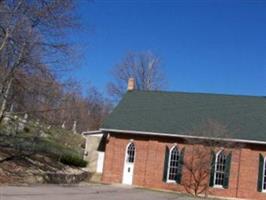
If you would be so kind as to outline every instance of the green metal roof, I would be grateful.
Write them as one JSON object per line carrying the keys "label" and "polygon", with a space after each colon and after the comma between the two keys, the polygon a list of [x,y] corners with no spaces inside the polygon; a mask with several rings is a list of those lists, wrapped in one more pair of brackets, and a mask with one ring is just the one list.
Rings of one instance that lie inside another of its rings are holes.
{"label": "green metal roof", "polygon": [[211,94],[195,93],[173,92],[147,91],[131,91],[126,93],[122,100],[114,110],[105,120],[101,128],[106,129],[131,130],[138,131],[162,133],[175,134],[186,134],[192,136],[203,136],[196,132],[197,127],[201,127],[204,122],[211,119],[220,123],[227,127],[229,135],[225,137],[236,139],[266,141],[266,97]]}

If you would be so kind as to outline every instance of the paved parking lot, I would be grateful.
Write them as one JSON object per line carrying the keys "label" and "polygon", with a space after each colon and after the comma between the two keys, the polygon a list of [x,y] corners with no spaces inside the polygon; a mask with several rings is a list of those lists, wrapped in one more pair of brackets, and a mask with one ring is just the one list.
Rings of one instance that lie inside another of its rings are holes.
{"label": "paved parking lot", "polygon": [[5,187],[0,187],[0,200],[150,200],[188,200],[193,198],[185,197],[174,193],[162,192],[153,191],[142,189],[120,186],[98,185],[74,186],[67,186],[45,185],[40,186],[20,187],[11,186]]}

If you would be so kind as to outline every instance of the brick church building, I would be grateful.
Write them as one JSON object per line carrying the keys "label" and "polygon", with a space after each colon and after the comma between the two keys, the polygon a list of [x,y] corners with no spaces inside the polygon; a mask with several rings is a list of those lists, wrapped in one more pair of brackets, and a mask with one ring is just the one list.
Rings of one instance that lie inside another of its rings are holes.
{"label": "brick church building", "polygon": [[[210,156],[210,167],[208,180],[208,196],[214,196],[247,199],[266,199],[266,97],[192,93],[149,91],[140,91],[134,90],[134,80],[130,79],[128,87],[128,91],[114,110],[107,118],[100,129],[106,135],[105,155],[102,182],[109,183],[118,183],[183,192],[187,192],[184,182],[188,180],[187,176],[191,176],[183,165],[190,156],[189,150],[197,145],[205,145],[209,141],[218,142]],[[223,125],[228,132],[223,136],[215,134],[216,128],[209,131],[200,131],[203,123],[210,119]]]}

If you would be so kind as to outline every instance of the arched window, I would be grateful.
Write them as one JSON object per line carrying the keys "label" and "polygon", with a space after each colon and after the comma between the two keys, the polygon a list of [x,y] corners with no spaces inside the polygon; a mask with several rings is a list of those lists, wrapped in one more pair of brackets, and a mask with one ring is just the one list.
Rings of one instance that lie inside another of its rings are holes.
{"label": "arched window", "polygon": [[126,161],[129,163],[134,163],[135,155],[135,147],[134,143],[130,143],[127,148],[127,157]]}
{"label": "arched window", "polygon": [[264,158],[263,169],[263,185],[262,185],[264,193],[266,190],[266,158]]}
{"label": "arched window", "polygon": [[258,180],[258,184],[257,188],[259,192],[266,192],[266,157],[262,154],[260,154],[259,157],[259,171]]}
{"label": "arched window", "polygon": [[169,153],[169,157],[168,170],[167,180],[170,181],[176,181],[177,179],[177,177],[179,173],[179,166],[180,154],[178,149],[176,145],[173,147],[172,147]]}
{"label": "arched window", "polygon": [[216,186],[223,187],[224,185],[225,178],[226,166],[226,156],[223,150],[221,151],[219,151],[216,155],[215,162],[214,181],[214,186]]}

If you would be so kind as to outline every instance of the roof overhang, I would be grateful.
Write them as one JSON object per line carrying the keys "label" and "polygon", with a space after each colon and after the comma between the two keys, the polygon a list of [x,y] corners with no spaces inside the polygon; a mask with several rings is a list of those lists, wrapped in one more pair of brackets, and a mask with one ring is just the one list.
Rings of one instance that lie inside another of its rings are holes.
{"label": "roof overhang", "polygon": [[99,130],[95,130],[93,131],[85,131],[81,133],[81,135],[86,136],[101,136],[103,133],[103,131]]}
{"label": "roof overhang", "polygon": [[126,130],[114,129],[100,128],[99,130],[103,132],[103,133],[106,132],[125,133],[129,134],[146,135],[163,136],[179,138],[195,139],[204,140],[211,140],[229,142],[243,143],[256,144],[265,145],[266,143],[266,141],[248,140],[242,139],[224,138],[211,137],[197,136],[193,136],[181,134],[160,133],[156,132],[137,131],[133,130]]}

